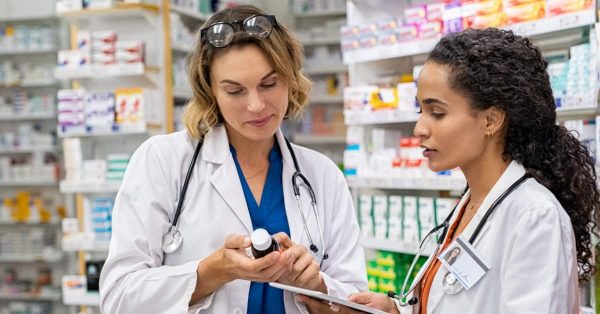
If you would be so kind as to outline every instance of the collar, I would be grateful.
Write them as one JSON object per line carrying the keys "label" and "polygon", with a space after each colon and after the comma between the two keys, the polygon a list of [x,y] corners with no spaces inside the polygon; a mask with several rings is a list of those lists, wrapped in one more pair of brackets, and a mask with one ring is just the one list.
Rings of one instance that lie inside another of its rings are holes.
{"label": "collar", "polygon": [[[225,163],[228,157],[232,155],[226,129],[223,124],[219,124],[211,129],[205,136],[202,151],[202,159],[205,161],[216,164],[221,164]],[[285,138],[281,130],[279,128],[275,134],[276,140],[276,145],[279,145],[284,167],[294,172],[294,164],[290,153],[285,142]]]}
{"label": "collar", "polygon": [[[462,235],[465,239],[469,239],[487,211],[496,200],[503,193],[514,183],[518,180],[526,173],[526,169],[518,162],[513,160],[495,184],[487,195],[469,224],[463,231]],[[470,197],[470,189],[463,197],[460,202],[458,209],[465,205]],[[452,220],[454,221],[457,217],[457,213],[455,213]],[[476,240],[476,243],[481,237],[480,235]]]}

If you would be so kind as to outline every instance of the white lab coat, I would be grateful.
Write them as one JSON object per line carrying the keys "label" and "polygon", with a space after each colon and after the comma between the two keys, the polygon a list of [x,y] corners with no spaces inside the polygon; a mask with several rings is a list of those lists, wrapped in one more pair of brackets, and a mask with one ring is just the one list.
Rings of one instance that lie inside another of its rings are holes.
{"label": "white lab coat", "polygon": [[[578,313],[579,296],[576,247],[574,234],[569,216],[552,193],[533,178],[529,178],[508,196],[494,211],[473,244],[477,252],[492,267],[485,276],[469,291],[463,290],[455,295],[446,294],[442,288],[442,278],[447,271],[442,265],[436,274],[431,288],[427,307],[428,313],[443,314],[478,314],[482,313],[527,314],[533,313],[548,314],[570,314]],[[525,167],[513,160],[486,197],[476,214],[462,233],[463,237],[468,240],[481,220],[486,211],[497,198],[525,173]],[[398,307],[402,314],[417,313],[419,305]],[[460,202],[458,208],[462,207],[469,198],[468,192]],[[452,219],[452,223],[458,214],[457,208]]]}
{"label": "white lab coat", "polygon": [[[226,236],[230,234],[251,234],[252,225],[244,194],[230,150],[226,131],[223,126],[216,126],[206,137],[191,178],[179,222],[179,229],[183,236],[182,246],[172,254],[162,254],[161,245],[175,212],[177,199],[197,142],[184,131],[166,135],[154,136],[139,147],[132,157],[116,200],[113,215],[113,232],[109,253],[100,278],[101,307],[104,313],[116,314],[121,313],[246,313],[250,281],[236,280],[226,284],[193,306],[187,306],[195,287],[197,266],[200,261],[223,246]],[[301,169],[312,185],[317,199],[319,216],[323,227],[325,247],[330,259],[322,261],[321,272],[330,294],[342,297],[367,289],[365,258],[359,239],[360,234],[350,193],[343,175],[333,162],[317,152],[293,145]],[[291,181],[295,168],[282,134],[278,130],[276,137],[282,152],[283,164],[282,182],[286,210],[292,241],[308,246],[308,241],[293,193]],[[322,252],[323,247],[306,188],[301,184],[302,205],[313,240]],[[305,312],[304,306],[296,302],[291,293],[285,292],[284,301],[287,314]]]}

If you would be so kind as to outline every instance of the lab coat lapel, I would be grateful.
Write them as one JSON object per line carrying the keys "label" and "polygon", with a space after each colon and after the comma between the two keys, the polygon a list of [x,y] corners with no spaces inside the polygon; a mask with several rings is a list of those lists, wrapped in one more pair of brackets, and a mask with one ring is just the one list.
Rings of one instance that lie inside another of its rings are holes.
{"label": "lab coat lapel", "polygon": [[[525,168],[516,161],[512,161],[483,201],[480,207],[475,215],[461,234],[468,241],[471,236],[487,211],[495,200],[525,173]],[[441,278],[445,273],[444,267],[441,266],[442,273],[438,272],[435,279],[432,284],[432,289],[431,289],[427,306],[428,312],[434,312],[436,308],[440,303],[445,294],[441,286]],[[496,211],[490,216],[473,244],[477,248],[478,242],[482,239],[484,234],[489,230],[493,221],[493,217]],[[470,197],[470,191],[468,191],[461,200],[451,220],[451,225],[455,220],[460,208],[462,208]],[[500,207],[495,210],[501,210]]]}
{"label": "lab coat lapel", "polygon": [[[477,212],[463,232],[463,237],[467,240],[469,240],[485,214],[494,202],[515,182],[525,174],[525,169],[522,165],[515,161],[512,161],[485,198]],[[496,212],[502,208],[498,206],[488,219],[486,223],[472,245],[476,246],[485,233],[493,223],[493,217]]]}
{"label": "lab coat lapel", "polygon": [[[283,163],[282,180],[284,199],[286,213],[290,230],[290,237],[292,241],[299,244],[303,238],[303,229],[302,218],[297,205],[293,191],[292,182],[292,178],[295,171],[294,163],[282,133],[280,130],[275,134],[281,151]],[[305,208],[306,204],[301,205]]]}
{"label": "lab coat lapel", "polygon": [[[215,164],[215,170],[210,177],[211,183],[236,217],[240,220],[250,234],[253,229],[249,212],[241,184],[233,158],[229,149],[229,144],[226,129],[222,126],[217,126],[205,136],[202,152],[202,156],[204,160]],[[213,210],[223,210],[218,207]]]}

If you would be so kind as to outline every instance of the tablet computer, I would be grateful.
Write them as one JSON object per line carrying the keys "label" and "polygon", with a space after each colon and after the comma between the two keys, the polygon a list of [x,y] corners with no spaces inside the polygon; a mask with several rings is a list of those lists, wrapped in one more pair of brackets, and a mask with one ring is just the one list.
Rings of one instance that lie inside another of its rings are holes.
{"label": "tablet computer", "polygon": [[340,298],[328,295],[318,291],[310,290],[287,285],[278,283],[272,282],[268,284],[273,287],[288,291],[295,293],[304,295],[320,300],[338,304],[366,313],[377,314],[386,314],[388,313],[375,309],[356,303]]}

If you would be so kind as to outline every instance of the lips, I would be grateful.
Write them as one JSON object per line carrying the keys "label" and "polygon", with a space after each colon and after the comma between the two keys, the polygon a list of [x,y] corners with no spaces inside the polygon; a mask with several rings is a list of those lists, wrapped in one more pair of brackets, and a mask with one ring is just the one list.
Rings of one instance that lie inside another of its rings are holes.
{"label": "lips", "polygon": [[271,120],[272,116],[268,116],[266,117],[248,121],[247,124],[257,127],[263,127]]}
{"label": "lips", "polygon": [[426,146],[420,145],[422,146],[420,147],[424,149],[423,154],[423,155],[425,158],[429,158],[433,155],[432,154],[436,152],[436,150],[428,147]]}

